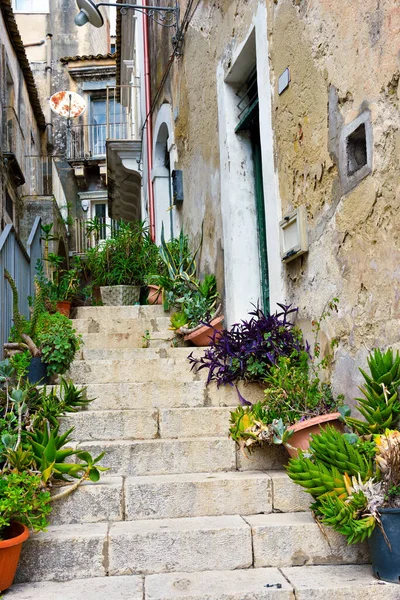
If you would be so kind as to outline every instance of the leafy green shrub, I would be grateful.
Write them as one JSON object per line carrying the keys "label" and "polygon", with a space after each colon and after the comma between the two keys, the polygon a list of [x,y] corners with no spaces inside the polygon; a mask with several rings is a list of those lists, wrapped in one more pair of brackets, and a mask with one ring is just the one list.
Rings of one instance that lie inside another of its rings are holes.
{"label": "leafy green shrub", "polygon": [[6,537],[6,531],[11,522],[16,521],[24,524],[35,531],[40,531],[45,529],[48,524],[48,516],[51,511],[50,500],[50,493],[42,489],[42,483],[40,475],[26,471],[20,473],[16,472],[12,472],[0,475],[0,539]]}
{"label": "leafy green shrub", "polygon": [[67,371],[81,345],[81,338],[73,328],[71,320],[59,313],[50,314],[45,313],[40,315],[37,323],[35,341],[40,349],[43,361],[47,364],[47,371],[49,375],[58,374],[62,375]]}
{"label": "leafy green shrub", "polygon": [[147,226],[142,222],[129,223],[120,222],[118,227],[113,233],[113,237],[87,251],[87,265],[92,275],[93,283],[100,286],[129,285],[140,285],[144,284],[149,265],[153,264],[153,254],[155,254]]}

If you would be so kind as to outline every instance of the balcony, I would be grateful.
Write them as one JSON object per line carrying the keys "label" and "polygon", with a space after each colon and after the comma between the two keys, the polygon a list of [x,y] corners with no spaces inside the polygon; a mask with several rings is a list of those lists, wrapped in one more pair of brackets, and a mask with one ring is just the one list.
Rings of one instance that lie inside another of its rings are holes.
{"label": "balcony", "polygon": [[67,129],[67,160],[74,162],[97,161],[105,160],[107,153],[107,143],[117,141],[140,140],[140,130],[138,116],[139,97],[140,89],[138,84],[133,84],[126,86],[116,86],[107,88],[105,101],[93,101],[89,110],[91,122],[72,126]]}

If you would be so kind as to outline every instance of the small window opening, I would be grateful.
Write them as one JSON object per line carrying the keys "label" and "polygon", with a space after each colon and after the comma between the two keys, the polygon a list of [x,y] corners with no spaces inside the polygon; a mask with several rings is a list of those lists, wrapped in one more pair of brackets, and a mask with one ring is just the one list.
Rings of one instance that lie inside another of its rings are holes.
{"label": "small window opening", "polygon": [[7,190],[6,192],[6,211],[10,219],[13,220],[14,216],[13,203],[12,199]]}
{"label": "small window opening", "polygon": [[365,124],[363,123],[349,135],[346,141],[347,161],[347,173],[349,177],[358,171],[367,164],[367,145]]}

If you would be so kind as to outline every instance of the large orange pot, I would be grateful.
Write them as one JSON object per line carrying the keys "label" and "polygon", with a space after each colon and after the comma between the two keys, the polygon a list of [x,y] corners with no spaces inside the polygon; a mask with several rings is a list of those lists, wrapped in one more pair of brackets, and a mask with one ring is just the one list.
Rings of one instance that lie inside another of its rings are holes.
{"label": "large orange pot", "polygon": [[[206,325],[199,328],[184,337],[184,341],[191,341],[194,345],[199,346],[209,346],[214,334],[214,328],[221,332],[224,316],[220,316],[210,321],[211,327]],[[220,338],[220,334],[216,333],[215,339]]]}
{"label": "large orange pot", "polygon": [[293,432],[293,433],[285,447],[291,457],[297,457],[299,449],[305,451],[309,448],[310,438],[310,434],[317,434],[328,425],[335,427],[339,431],[344,432],[344,423],[339,420],[340,413],[336,412],[317,416],[305,421],[301,421],[287,428]]}
{"label": "large orange pot", "polygon": [[162,288],[158,286],[154,285],[148,285],[148,298],[147,300],[149,305],[156,305],[156,304],[160,305],[163,303],[162,296]]}
{"label": "large orange pot", "polygon": [[69,318],[70,316],[71,306],[71,302],[69,301],[58,301],[56,304],[57,311],[61,313],[63,315]]}
{"label": "large orange pot", "polygon": [[29,529],[24,525],[13,521],[8,529],[7,533],[9,537],[4,540],[0,540],[0,590],[1,592],[8,589],[12,585],[18,564],[21,550],[22,544],[29,536]]}

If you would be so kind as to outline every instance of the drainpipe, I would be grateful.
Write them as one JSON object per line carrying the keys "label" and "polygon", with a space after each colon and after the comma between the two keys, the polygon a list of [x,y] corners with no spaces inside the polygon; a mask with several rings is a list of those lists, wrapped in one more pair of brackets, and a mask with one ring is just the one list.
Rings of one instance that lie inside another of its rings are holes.
{"label": "drainpipe", "polygon": [[[46,46],[46,72],[47,94],[49,100],[52,93],[52,34],[48,33],[46,36],[47,45]],[[52,152],[53,148],[53,126],[52,119],[53,121],[52,113],[49,102],[47,102],[46,113],[46,122],[47,142],[47,146],[48,152]]]}
{"label": "drainpipe", "polygon": [[[149,215],[151,240],[155,242],[155,222],[154,199],[154,192],[152,178],[153,159],[152,154],[153,143],[152,138],[152,122],[150,113],[151,107],[150,74],[149,47],[148,32],[148,18],[147,11],[143,11],[143,35],[144,57],[144,70],[145,92],[145,107],[147,120],[146,125],[147,155],[148,185]],[[143,6],[147,5],[147,0],[143,0]]]}

